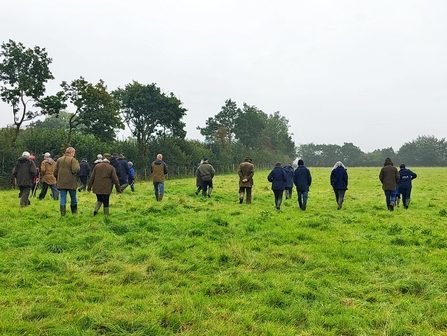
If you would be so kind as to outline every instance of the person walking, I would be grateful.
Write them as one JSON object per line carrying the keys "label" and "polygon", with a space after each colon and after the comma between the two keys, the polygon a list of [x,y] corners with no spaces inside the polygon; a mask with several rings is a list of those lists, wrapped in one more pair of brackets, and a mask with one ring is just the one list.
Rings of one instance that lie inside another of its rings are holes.
{"label": "person walking", "polygon": [[268,174],[267,180],[272,183],[271,189],[273,190],[275,201],[276,210],[280,210],[281,205],[284,191],[285,190],[287,181],[289,177],[281,166],[281,163],[276,163],[276,164],[272,171]]}
{"label": "person walking", "polygon": [[286,199],[291,199],[292,197],[293,186],[293,182],[294,170],[291,163],[289,163],[283,168],[286,173],[288,178],[286,183],[285,190],[286,195]]}
{"label": "person walking", "polygon": [[162,201],[164,194],[164,185],[165,177],[168,173],[168,168],[166,164],[162,159],[163,158],[162,154],[157,154],[156,160],[152,162],[151,167],[151,172],[153,180],[154,190],[156,201]]}
{"label": "person walking", "polygon": [[51,197],[55,200],[59,200],[59,194],[56,183],[56,179],[54,175],[54,170],[57,163],[51,158],[51,154],[47,152],[44,155],[44,159],[41,163],[41,169],[40,169],[42,184],[42,188],[38,198],[40,200],[44,199],[46,195],[48,188],[52,189],[51,190]]}
{"label": "person walking", "polygon": [[107,159],[103,159],[101,163],[96,164],[88,182],[87,190],[88,192],[92,191],[96,194],[97,200],[95,204],[93,215],[96,216],[98,212],[103,204],[104,215],[109,216],[110,196],[114,184],[117,194],[121,193],[120,184],[115,169],[109,162]]}
{"label": "person walking", "polygon": [[304,162],[301,158],[298,162],[298,166],[294,172],[294,176],[293,180],[297,190],[298,198],[298,205],[301,210],[306,210],[308,198],[308,194],[312,181],[311,173],[308,168],[304,166]]}
{"label": "person walking", "polygon": [[55,169],[54,170],[54,175],[57,181],[57,187],[60,193],[60,210],[61,216],[65,216],[66,212],[67,194],[68,192],[71,201],[70,206],[72,214],[77,213],[77,200],[76,195],[77,185],[76,174],[80,171],[80,166],[79,162],[75,158],[75,149],[72,147],[68,147],[65,152],[65,155],[61,157],[57,160]]}
{"label": "person walking", "polygon": [[95,167],[97,165],[95,164],[101,163],[103,158],[102,154],[98,154],[97,157],[97,159],[95,160],[93,164],[94,164]]}
{"label": "person walking", "polygon": [[90,173],[91,169],[88,163],[86,158],[83,158],[80,163],[80,169],[78,173],[78,176],[80,180],[81,184],[82,185],[78,188],[78,192],[80,192],[86,189],[87,184],[88,180],[88,177]]}
{"label": "person walking", "polygon": [[[202,180],[201,180],[199,175],[197,173],[197,169],[196,172],[196,185],[197,189],[195,193],[197,196],[202,189],[202,184],[203,186]],[[198,169],[203,163],[203,158],[199,163],[199,164],[197,168]]]}
{"label": "person walking", "polygon": [[337,210],[341,210],[344,199],[345,193],[348,188],[348,177],[347,170],[341,161],[337,161],[334,166],[331,172],[330,177],[330,183],[333,188],[337,204]]}
{"label": "person walking", "polygon": [[122,192],[129,184],[129,167],[128,163],[125,159],[124,155],[120,154],[117,160],[117,164],[116,168],[121,190]]}
{"label": "person walking", "polygon": [[251,204],[252,200],[252,188],[254,183],[253,179],[254,173],[254,166],[251,158],[247,156],[244,161],[240,164],[238,168],[239,184],[239,203],[242,204],[244,199],[246,193],[246,204]]}
{"label": "person walking", "polygon": [[33,182],[37,175],[37,170],[34,161],[30,159],[30,152],[24,151],[21,157],[17,160],[15,165],[13,169],[13,176],[16,180],[19,188],[20,206],[22,208],[30,205],[29,197],[31,190],[33,186]]}
{"label": "person walking", "polygon": [[405,209],[408,209],[410,203],[410,199],[412,187],[412,180],[416,178],[417,178],[417,174],[411,171],[410,169],[406,168],[405,164],[401,164],[400,166],[399,175],[400,179],[398,185],[398,189],[400,193],[402,196],[402,203]]}
{"label": "person walking", "polygon": [[130,187],[132,192],[135,192],[135,190],[134,186],[136,178],[135,177],[135,171],[133,166],[133,162],[129,161],[128,163],[129,171],[128,179],[128,183]]}
{"label": "person walking", "polygon": [[197,178],[198,180],[199,178],[202,183],[202,195],[205,196],[211,197],[211,195],[213,188],[213,179],[215,174],[215,170],[212,165],[208,163],[208,158],[204,157],[202,163],[198,168],[196,172]]}
{"label": "person walking", "polygon": [[386,157],[384,164],[379,174],[379,179],[382,184],[382,188],[384,191],[386,199],[386,204],[389,211],[394,211],[395,201],[395,195],[397,184],[400,179],[399,173],[396,167],[394,167],[393,163],[390,158]]}

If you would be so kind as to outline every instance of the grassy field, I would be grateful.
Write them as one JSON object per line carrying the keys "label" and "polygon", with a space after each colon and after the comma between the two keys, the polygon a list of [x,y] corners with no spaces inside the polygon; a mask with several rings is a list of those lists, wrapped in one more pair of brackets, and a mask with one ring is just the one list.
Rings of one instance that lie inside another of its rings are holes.
{"label": "grassy field", "polygon": [[122,195],[111,195],[110,217],[93,216],[94,194],[78,193],[80,214],[60,217],[58,203],[48,198],[42,201],[32,199],[29,207],[20,210],[16,191],[0,191],[0,335],[358,335],[447,335],[447,181],[445,168],[414,168],[419,177],[413,182],[412,202],[409,209],[397,208],[393,213],[386,210],[385,200],[378,177],[380,168],[348,168],[350,183],[343,209],[338,210],[329,182],[330,168],[310,168],[314,180],[309,196],[307,211],[298,210],[295,189],[292,200],[284,200],[280,212],[275,209],[273,195],[266,178],[268,171],[256,171],[252,205],[238,204],[237,174],[214,177],[215,188],[211,199],[195,195],[195,179],[167,180],[163,202],[155,202],[150,182],[137,182],[135,194],[127,189]]}

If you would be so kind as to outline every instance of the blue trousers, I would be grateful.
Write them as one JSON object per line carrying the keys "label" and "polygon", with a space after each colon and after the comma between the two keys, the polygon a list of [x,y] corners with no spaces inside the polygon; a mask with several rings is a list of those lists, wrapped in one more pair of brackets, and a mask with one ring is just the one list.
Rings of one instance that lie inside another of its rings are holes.
{"label": "blue trousers", "polygon": [[67,192],[69,193],[71,201],[70,205],[72,206],[77,205],[76,190],[66,189],[61,189],[59,190],[60,194],[60,205],[62,206],[66,205],[67,201]]}

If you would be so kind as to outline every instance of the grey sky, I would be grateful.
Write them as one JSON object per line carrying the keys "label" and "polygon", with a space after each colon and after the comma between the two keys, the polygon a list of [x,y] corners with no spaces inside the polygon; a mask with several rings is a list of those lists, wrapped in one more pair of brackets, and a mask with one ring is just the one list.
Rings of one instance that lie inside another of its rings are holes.
{"label": "grey sky", "polygon": [[[61,81],[70,81],[81,76],[94,83],[102,78],[111,90],[124,86],[134,80],[144,84],[155,83],[166,92],[172,92],[181,99],[188,110],[185,120],[188,139],[203,139],[196,127],[205,125],[205,120],[219,112],[226,99],[231,98],[241,107],[244,101],[270,114],[278,111],[289,120],[296,144],[311,143],[341,144],[352,142],[366,152],[391,146],[396,150],[419,135],[433,135],[439,138],[445,137],[447,95],[447,0],[406,1],[333,1],[195,0],[140,1],[90,0],[67,1],[45,0],[36,1],[12,0],[2,2],[2,18],[0,22],[0,42],[12,39],[29,47],[36,45],[46,48],[53,61],[51,69],[56,78],[48,87],[48,93],[55,93]],[[0,127],[12,124],[12,113],[7,104],[0,102]]]}

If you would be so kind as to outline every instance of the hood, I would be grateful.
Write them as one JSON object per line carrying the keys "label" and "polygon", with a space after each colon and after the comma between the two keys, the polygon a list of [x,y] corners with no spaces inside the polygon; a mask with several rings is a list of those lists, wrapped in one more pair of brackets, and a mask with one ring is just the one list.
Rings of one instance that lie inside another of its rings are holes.
{"label": "hood", "polygon": [[55,161],[50,157],[49,157],[45,159],[45,163],[46,162],[50,164],[54,163]]}
{"label": "hood", "polygon": [[393,165],[393,163],[390,158],[386,158],[384,164],[384,166],[391,165]]}
{"label": "hood", "polygon": [[157,158],[154,162],[154,164],[159,165],[163,163],[163,161],[158,159]]}
{"label": "hood", "polygon": [[17,160],[22,163],[24,162],[31,161],[30,159],[22,156],[23,157],[21,157]]}

